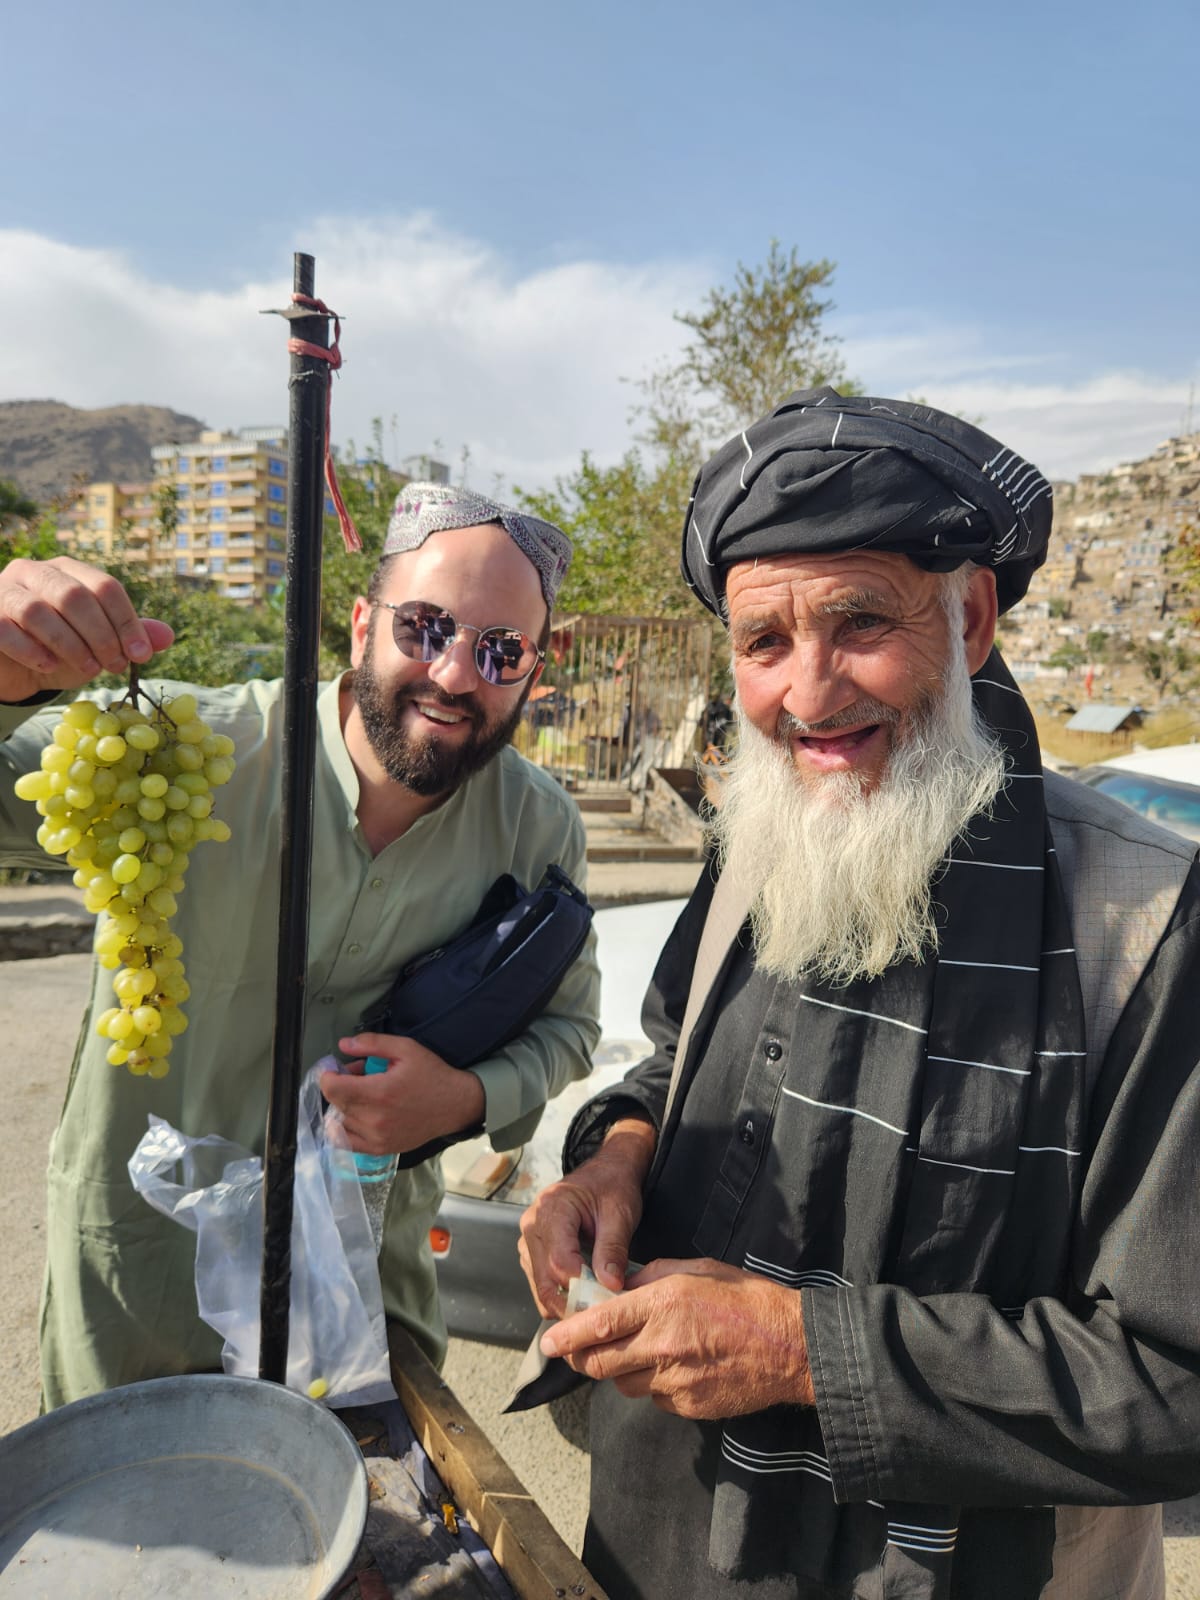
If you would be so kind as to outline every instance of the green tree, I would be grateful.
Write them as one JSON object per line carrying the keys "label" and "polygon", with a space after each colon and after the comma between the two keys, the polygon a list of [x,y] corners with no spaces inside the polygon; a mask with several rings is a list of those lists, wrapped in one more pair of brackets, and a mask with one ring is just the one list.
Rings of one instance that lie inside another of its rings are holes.
{"label": "green tree", "polygon": [[155,510],[156,538],[163,551],[175,548],[176,531],[179,523],[179,489],[173,479],[165,479],[155,486],[152,496]]}
{"label": "green tree", "polygon": [[1188,693],[1200,685],[1200,657],[1176,636],[1176,632],[1173,626],[1167,629],[1160,640],[1148,640],[1135,646],[1132,653],[1133,658],[1154,690],[1156,702],[1161,705],[1168,692]]}
{"label": "green tree", "polygon": [[36,516],[38,512],[38,506],[22,492],[16,484],[9,480],[0,479],[0,527],[4,527],[12,520],[26,521]]}
{"label": "green tree", "polygon": [[633,449],[612,467],[600,468],[586,450],[576,471],[557,481],[554,490],[520,497],[529,510],[563,528],[575,541],[576,555],[558,601],[558,611],[660,616],[695,615],[695,605],[679,578],[679,549],[684,509],[690,492],[693,473],[671,458],[652,467],[641,450]]}
{"label": "green tree", "polygon": [[835,266],[829,260],[802,261],[796,247],[785,253],[775,239],[761,268],[737,263],[732,286],[711,288],[698,311],[677,313],[674,318],[691,333],[678,361],[661,369],[642,384],[644,400],[634,413],[644,420],[646,442],[659,449],[691,455],[697,466],[706,450],[765,414],[796,389],[847,383],[844,367],[825,321],[834,303],[818,296],[831,285]]}
{"label": "green tree", "polygon": [[15,521],[9,524],[0,524],[0,571],[11,561],[21,557],[42,560],[49,559],[63,553],[57,534],[57,525],[52,517],[41,517],[33,527],[27,523]]}
{"label": "green tree", "polygon": [[[320,677],[326,681],[346,670],[350,660],[350,616],[356,597],[366,592],[381,555],[396,485],[391,477],[385,484],[380,473],[372,471],[369,459],[364,476],[346,474],[339,479],[344,501],[357,527],[363,545],[362,552],[346,552],[337,518],[327,515],[324,523],[321,622]],[[282,585],[276,599],[282,616],[283,594]]]}
{"label": "green tree", "polygon": [[1084,664],[1088,658],[1084,650],[1077,644],[1072,641],[1064,641],[1048,659],[1048,666],[1074,669]]}
{"label": "green tree", "polygon": [[1103,661],[1107,659],[1110,647],[1110,635],[1102,629],[1091,629],[1087,635],[1086,642],[1086,650],[1089,658],[1095,661]]}
{"label": "green tree", "polygon": [[714,446],[767,411],[796,389],[835,383],[852,393],[826,320],[833,302],[819,297],[832,281],[834,265],[827,261],[807,262],[772,240],[766,261],[757,268],[738,263],[731,286],[712,288],[697,310],[677,313],[676,320],[691,333],[678,360],[639,382],[641,397],[633,411],[639,442],[612,467],[600,467],[585,450],[578,467],[540,492],[515,491],[527,508],[563,526],[576,540],[577,557],[560,596],[560,609],[660,615],[695,615],[695,605],[677,575],[683,518],[696,473]]}
{"label": "green tree", "polygon": [[12,560],[19,558],[48,559],[62,552],[58,541],[56,520],[52,514],[39,516],[39,506],[11,481],[0,479],[0,571]]}

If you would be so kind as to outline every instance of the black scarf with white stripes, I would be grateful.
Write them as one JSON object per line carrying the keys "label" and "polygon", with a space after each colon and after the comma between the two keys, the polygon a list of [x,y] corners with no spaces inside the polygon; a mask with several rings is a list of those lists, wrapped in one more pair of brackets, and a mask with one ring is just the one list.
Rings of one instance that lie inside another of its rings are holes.
{"label": "black scarf with white stripes", "polygon": [[[1078,1215],[1083,1162],[1086,1044],[1080,987],[1068,912],[1046,816],[1038,743],[1030,712],[996,651],[973,680],[975,703],[1006,749],[1009,780],[990,817],[978,817],[954,844],[936,888],[940,934],[936,958],[893,968],[879,980],[845,987],[784,986],[773,1005],[803,1019],[791,1032],[797,1055],[782,1083],[768,1172],[755,1181],[776,1200],[722,1215],[709,1204],[692,1244],[700,1253],[722,1256],[794,1286],[894,1284],[923,1297],[976,1292],[1013,1320],[1037,1295],[1063,1296],[1072,1220]],[[723,1429],[708,1558],[717,1571],[743,1579],[787,1572],[837,1590],[863,1573],[874,1573],[879,1595],[909,1599],[1036,1593],[1049,1572],[1054,1512],[961,1512],[954,1506],[833,1504],[827,1456],[815,1413],[784,1408],[729,1420]],[[993,1535],[1011,1518],[1013,1563],[1002,1575],[972,1572],[967,1526],[985,1515]]]}

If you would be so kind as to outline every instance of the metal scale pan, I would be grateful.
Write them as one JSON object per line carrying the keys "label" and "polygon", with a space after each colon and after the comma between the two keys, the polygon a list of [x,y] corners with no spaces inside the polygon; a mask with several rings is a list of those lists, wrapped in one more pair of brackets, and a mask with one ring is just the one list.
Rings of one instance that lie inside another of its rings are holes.
{"label": "metal scale pan", "polygon": [[324,1406],[272,1382],[215,1375],[191,1375],[138,1383],[72,1403],[0,1439],[0,1597],[10,1600],[215,1600],[320,1600],[333,1592],[350,1565],[363,1533],[368,1506],[366,1472],[360,1451],[346,1426]]}

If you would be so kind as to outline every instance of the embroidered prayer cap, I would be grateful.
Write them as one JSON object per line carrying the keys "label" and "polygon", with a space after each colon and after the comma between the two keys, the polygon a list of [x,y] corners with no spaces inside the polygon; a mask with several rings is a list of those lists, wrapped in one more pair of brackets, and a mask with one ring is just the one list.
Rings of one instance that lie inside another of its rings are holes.
{"label": "embroidered prayer cap", "polygon": [[721,615],[726,569],[739,561],[775,555],[864,549],[905,554],[928,570],[948,571],[968,560],[995,568],[1000,610],[1005,612],[1024,595],[1034,572],[1045,559],[1052,518],[1052,487],[1038,469],[967,421],[920,404],[858,396],[845,397],[829,387],[796,393],[720,449],[697,475],[684,528],[681,566],[686,583],[709,609]]}
{"label": "embroidered prayer cap", "polygon": [[544,596],[551,612],[572,558],[573,547],[568,536],[553,524],[500,504],[467,489],[426,482],[410,482],[397,495],[382,552],[383,557],[419,548],[435,532],[496,522],[502,526],[538,571]]}

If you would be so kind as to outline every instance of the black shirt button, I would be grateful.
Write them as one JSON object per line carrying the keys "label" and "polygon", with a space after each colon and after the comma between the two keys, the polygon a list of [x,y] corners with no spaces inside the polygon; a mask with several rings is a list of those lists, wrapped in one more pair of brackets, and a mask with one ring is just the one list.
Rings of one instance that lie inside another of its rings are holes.
{"label": "black shirt button", "polygon": [[742,1122],[739,1128],[739,1137],[743,1144],[750,1146],[754,1144],[755,1138],[755,1131],[752,1119],[747,1116]]}
{"label": "black shirt button", "polygon": [[778,1061],[781,1057],[783,1052],[781,1046],[778,1042],[772,1041],[766,1046],[765,1053],[767,1059],[773,1062]]}

